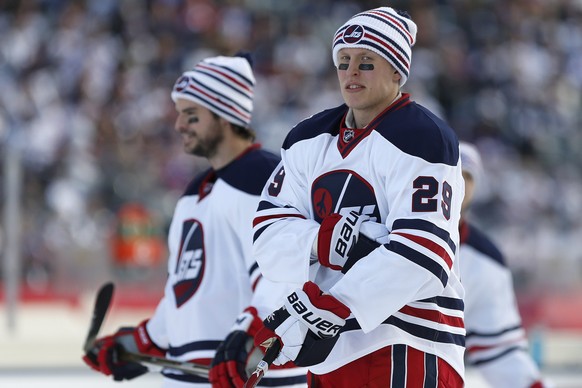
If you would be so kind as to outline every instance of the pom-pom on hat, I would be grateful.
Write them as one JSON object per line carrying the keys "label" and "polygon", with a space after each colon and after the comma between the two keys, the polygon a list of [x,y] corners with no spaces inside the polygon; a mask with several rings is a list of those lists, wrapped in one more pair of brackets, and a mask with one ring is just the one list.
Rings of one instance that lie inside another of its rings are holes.
{"label": "pom-pom on hat", "polygon": [[203,106],[232,123],[246,128],[250,125],[253,106],[255,80],[249,60],[242,56],[228,57],[224,55],[205,59],[196,65],[192,70],[184,72],[176,81],[170,96],[174,102],[180,98],[189,100]]}
{"label": "pom-pom on hat", "polygon": [[379,7],[355,15],[337,30],[334,36],[332,51],[334,65],[338,67],[338,50],[345,48],[363,48],[368,49],[384,57],[401,75],[400,86],[402,87],[408,79],[411,62],[412,47],[416,41],[417,26],[410,18],[407,13],[397,11],[389,7]]}

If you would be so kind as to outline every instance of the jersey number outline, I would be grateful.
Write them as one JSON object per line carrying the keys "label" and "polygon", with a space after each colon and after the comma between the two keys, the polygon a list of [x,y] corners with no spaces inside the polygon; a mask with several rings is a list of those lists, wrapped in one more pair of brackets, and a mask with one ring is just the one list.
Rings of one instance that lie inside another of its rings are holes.
{"label": "jersey number outline", "polygon": [[268,188],[268,192],[270,196],[274,197],[278,196],[282,188],[282,186],[285,176],[285,172],[284,167],[281,167],[274,177]]}
{"label": "jersey number outline", "polygon": [[[439,194],[439,183],[433,176],[418,176],[413,182],[413,188],[417,189],[412,196],[412,212],[436,212],[438,209],[438,201],[435,197]],[[445,180],[442,185],[441,208],[444,217],[448,220],[450,219],[452,198],[452,186]]]}

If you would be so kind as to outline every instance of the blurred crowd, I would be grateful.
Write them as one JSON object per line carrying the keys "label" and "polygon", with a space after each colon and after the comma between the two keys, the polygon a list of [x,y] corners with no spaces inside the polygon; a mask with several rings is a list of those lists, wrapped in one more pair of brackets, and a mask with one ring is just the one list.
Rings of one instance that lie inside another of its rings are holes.
{"label": "blurred crowd", "polygon": [[472,216],[500,243],[515,274],[518,288],[582,286],[582,95],[582,0],[412,0],[408,1],[268,0],[96,0],[74,1],[58,0],[4,1],[0,1],[0,152],[3,156],[8,146],[20,151],[23,169],[22,208],[24,279],[29,287],[40,290],[64,281],[73,289],[101,282],[116,266],[110,239],[119,232],[119,215],[126,206],[143,206],[150,216],[144,228],[123,233],[147,234],[148,238],[163,241],[174,203],[193,174],[207,166],[200,160],[184,154],[173,128],[174,107],[169,94],[176,77],[205,57],[247,50],[253,55],[257,84],[253,125],[263,146],[276,152],[291,126],[317,111],[342,103],[331,58],[331,39],[336,29],[355,12],[387,4],[408,11],[419,26],[418,42],[413,50],[411,76],[404,89],[417,101],[446,118],[462,140],[474,142],[481,151],[485,165],[485,175]]}

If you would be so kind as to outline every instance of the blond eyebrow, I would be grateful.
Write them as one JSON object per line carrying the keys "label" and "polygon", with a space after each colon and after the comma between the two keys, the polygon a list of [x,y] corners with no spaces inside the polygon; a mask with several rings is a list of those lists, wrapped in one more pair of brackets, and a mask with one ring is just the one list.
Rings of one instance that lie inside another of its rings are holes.
{"label": "blond eyebrow", "polygon": [[370,56],[373,60],[374,59],[373,54],[377,54],[369,50],[366,50],[364,49],[354,54],[350,54],[345,51],[343,49],[338,52],[338,56],[345,55],[352,57],[366,56]]}
{"label": "blond eyebrow", "polygon": [[186,107],[181,110],[182,113],[196,113],[198,109],[197,107]]}

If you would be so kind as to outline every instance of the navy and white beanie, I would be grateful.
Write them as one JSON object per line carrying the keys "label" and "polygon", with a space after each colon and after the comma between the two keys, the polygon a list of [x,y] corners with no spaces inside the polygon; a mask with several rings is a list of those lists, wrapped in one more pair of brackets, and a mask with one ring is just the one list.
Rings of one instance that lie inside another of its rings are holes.
{"label": "navy and white beanie", "polygon": [[334,65],[338,67],[338,50],[345,48],[364,48],[372,51],[384,57],[401,75],[400,86],[404,85],[408,78],[411,64],[411,48],[416,41],[417,26],[411,19],[389,7],[379,7],[355,15],[337,30],[334,36],[332,51]]}
{"label": "navy and white beanie", "polygon": [[232,123],[247,128],[250,124],[252,115],[255,80],[250,63],[245,57],[239,56],[234,57],[218,56],[205,59],[196,65],[194,69],[184,72],[175,83],[170,96],[174,102],[180,98],[189,100],[203,106]]}
{"label": "navy and white beanie", "polygon": [[462,169],[465,173],[466,172],[472,176],[475,182],[475,186],[482,179],[483,173],[482,159],[478,150],[475,146],[467,142],[461,141],[459,145],[460,147],[460,154]]}

